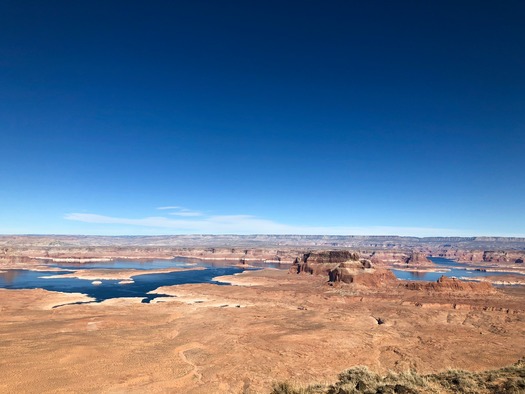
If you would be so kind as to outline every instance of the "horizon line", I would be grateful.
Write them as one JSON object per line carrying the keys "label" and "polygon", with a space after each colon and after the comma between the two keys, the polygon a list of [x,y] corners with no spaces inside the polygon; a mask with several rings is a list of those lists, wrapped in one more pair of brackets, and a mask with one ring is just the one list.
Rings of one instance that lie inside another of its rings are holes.
{"label": "horizon line", "polygon": [[37,237],[50,236],[93,237],[108,237],[112,238],[123,237],[140,237],[144,238],[161,237],[205,236],[210,237],[232,236],[241,237],[267,236],[284,237],[288,237],[292,236],[297,237],[353,237],[388,238],[416,238],[420,239],[429,238],[462,238],[466,239],[471,238],[508,238],[519,239],[525,241],[525,236],[493,235],[449,236],[440,235],[430,236],[404,235],[378,235],[356,234],[307,234],[291,233],[287,234],[267,233],[256,233],[248,234],[226,233],[222,234],[204,233],[165,234],[150,234],[146,235],[132,234],[107,235],[103,234],[55,233],[0,233],[0,237],[19,236]]}

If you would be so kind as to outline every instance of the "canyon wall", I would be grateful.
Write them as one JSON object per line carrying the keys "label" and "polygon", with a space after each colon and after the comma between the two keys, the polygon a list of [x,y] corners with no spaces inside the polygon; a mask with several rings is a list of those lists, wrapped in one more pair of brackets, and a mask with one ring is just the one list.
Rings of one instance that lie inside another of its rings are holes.
{"label": "canyon wall", "polygon": [[401,265],[412,267],[433,266],[427,256],[443,257],[466,263],[482,263],[499,265],[524,264],[525,258],[525,238],[478,237],[466,238],[438,238],[354,236],[257,235],[248,236],[228,235],[133,236],[76,236],[54,235],[5,235],[0,237],[0,258],[30,257],[49,258],[74,258],[79,259],[102,258],[158,258],[191,257],[204,259],[231,260],[244,262],[257,261],[279,262],[290,264],[308,252],[334,251],[347,253],[358,252],[362,258],[369,259],[375,266],[386,266]]}

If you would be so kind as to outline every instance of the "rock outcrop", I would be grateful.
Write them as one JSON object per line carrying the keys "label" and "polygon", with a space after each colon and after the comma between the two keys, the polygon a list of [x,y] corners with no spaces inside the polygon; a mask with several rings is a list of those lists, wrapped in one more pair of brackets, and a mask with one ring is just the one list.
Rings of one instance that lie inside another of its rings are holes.
{"label": "rock outcrop", "polygon": [[375,266],[390,266],[394,264],[399,264],[406,263],[407,258],[409,257],[409,253],[402,251],[378,250],[380,251],[374,251],[366,253],[366,252],[361,254],[368,257]]}
{"label": "rock outcrop", "polygon": [[459,262],[472,263],[486,263],[491,265],[522,266],[525,259],[525,238],[481,237],[432,237],[428,238],[385,236],[326,236],[304,235],[259,235],[250,236],[228,235],[128,236],[79,236],[57,235],[0,235],[0,257],[5,258],[72,258],[81,260],[105,258],[113,259],[124,258],[139,259],[185,257],[214,260],[257,261],[276,262],[291,264],[297,256],[302,255],[305,250],[312,250],[310,261],[319,260],[324,263],[340,263],[351,259],[349,250],[358,250],[361,257],[368,258],[377,267],[381,266],[388,267],[405,264],[422,266],[429,263],[425,256],[445,257]]}
{"label": "rock outcrop", "polygon": [[297,258],[290,270],[291,273],[306,273],[314,275],[322,275],[327,276],[329,283],[337,283],[358,284],[368,286],[379,286],[388,283],[392,283],[396,281],[395,275],[390,270],[373,268],[371,261],[367,259],[361,259],[358,253],[346,251],[333,251],[329,252],[305,253],[302,258]]}
{"label": "rock outcrop", "polygon": [[428,259],[424,253],[414,252],[410,254],[405,262],[408,265],[418,266],[425,265],[433,265],[433,263]]}
{"label": "rock outcrop", "polygon": [[516,250],[508,251],[473,250],[451,249],[445,249],[443,250],[437,250],[433,251],[433,255],[467,263],[478,263],[501,264],[522,264],[525,259],[525,251],[520,251]]}
{"label": "rock outcrop", "polygon": [[300,257],[296,258],[289,272],[302,273],[306,273],[318,275],[326,275],[333,269],[334,269],[344,262],[360,262],[359,254],[355,252],[345,251],[325,251],[321,252],[309,252],[304,254]]}
{"label": "rock outcrop", "polygon": [[426,257],[430,253],[418,251],[374,251],[368,253],[364,252],[361,254],[368,257],[374,265],[387,266],[397,265],[424,266],[431,266],[435,264]]}
{"label": "rock outcrop", "polygon": [[305,253],[303,257],[304,262],[315,263],[340,263],[348,261],[359,261],[359,255],[357,252],[336,250],[337,251],[329,251],[313,252]]}
{"label": "rock outcrop", "polygon": [[348,267],[348,263],[341,263],[339,266],[330,271],[329,276],[329,283],[339,283],[354,284],[369,287],[377,287],[395,283],[397,280],[394,274],[390,270],[386,269],[365,268],[364,266],[357,266]]}
{"label": "rock outcrop", "polygon": [[490,283],[484,282],[474,282],[464,281],[454,278],[450,278],[442,275],[436,282],[409,282],[399,285],[410,290],[417,290],[443,292],[463,292],[486,293],[492,293],[496,291],[494,287]]}

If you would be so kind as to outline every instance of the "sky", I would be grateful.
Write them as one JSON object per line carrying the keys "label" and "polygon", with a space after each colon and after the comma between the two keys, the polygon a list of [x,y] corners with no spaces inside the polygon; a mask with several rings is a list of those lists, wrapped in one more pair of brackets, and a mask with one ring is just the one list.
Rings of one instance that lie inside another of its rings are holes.
{"label": "sky", "polygon": [[0,7],[0,234],[78,234],[113,235],[183,234],[327,234],[443,236],[525,236],[525,3],[521,1],[214,1],[58,1],[3,0]]}

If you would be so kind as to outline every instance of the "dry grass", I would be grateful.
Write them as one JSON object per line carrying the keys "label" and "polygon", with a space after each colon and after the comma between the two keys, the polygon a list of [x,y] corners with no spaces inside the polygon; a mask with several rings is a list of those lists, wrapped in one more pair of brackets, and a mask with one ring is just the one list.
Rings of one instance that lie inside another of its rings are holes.
{"label": "dry grass", "polygon": [[273,386],[272,394],[381,394],[451,393],[478,394],[516,394],[525,393],[525,358],[510,366],[496,370],[480,372],[471,372],[459,370],[451,370],[435,374],[420,375],[414,371],[399,373],[390,373],[384,376],[379,375],[361,366],[355,367],[341,373],[337,382],[331,385],[319,385],[304,387],[297,387],[288,383],[280,383]]}

